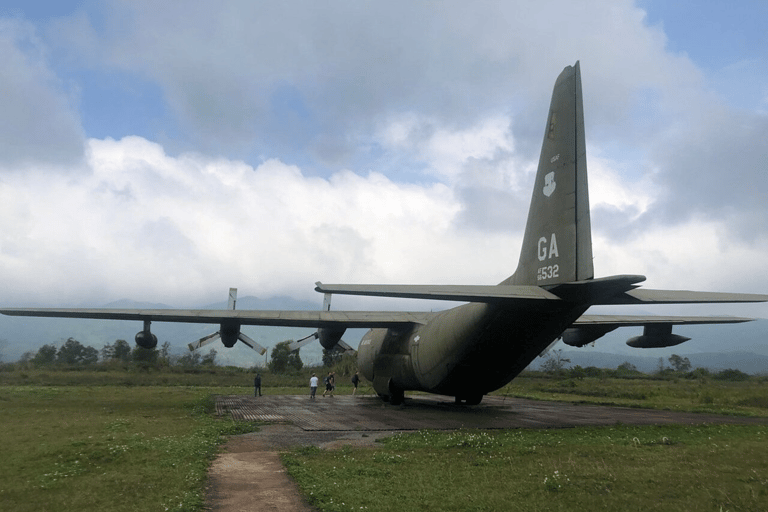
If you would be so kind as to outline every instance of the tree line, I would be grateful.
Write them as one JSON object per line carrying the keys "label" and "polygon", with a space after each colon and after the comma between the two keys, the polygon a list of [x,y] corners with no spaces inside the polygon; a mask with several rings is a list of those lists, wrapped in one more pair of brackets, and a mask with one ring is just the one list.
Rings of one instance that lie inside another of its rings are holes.
{"label": "tree line", "polygon": [[[579,365],[569,368],[570,359],[563,356],[562,348],[548,352],[546,361],[541,366],[541,371],[550,375],[573,378],[594,377],[609,377],[628,378],[645,376],[646,374],[638,370],[636,366],[627,361],[619,365],[615,370],[592,367],[583,368]],[[654,375],[662,377],[704,378],[709,377],[719,380],[741,381],[749,379],[749,375],[737,369],[728,369],[717,372],[713,372],[705,368],[699,368],[693,369],[689,358],[673,354],[667,359],[669,366],[665,365],[663,358],[659,358],[658,368]]]}
{"label": "tree line", "polygon": [[213,348],[205,355],[195,352],[178,357],[172,356],[170,352],[170,342],[165,342],[160,348],[148,349],[137,346],[132,348],[127,341],[120,339],[111,344],[107,344],[100,350],[90,346],[86,346],[70,336],[58,349],[55,344],[45,344],[36,351],[25,352],[19,360],[19,364],[39,367],[56,365],[65,366],[92,366],[99,363],[136,364],[140,366],[212,366],[216,364],[216,352]]}
{"label": "tree line", "polygon": [[[101,350],[83,344],[70,336],[59,348],[53,343],[44,345],[36,351],[28,351],[21,356],[19,363],[23,366],[43,367],[48,366],[84,367],[100,364],[110,364],[133,365],[158,368],[171,366],[190,367],[209,367],[216,366],[217,350],[211,349],[206,355],[193,351],[181,356],[171,355],[171,346],[169,342],[163,343],[159,348],[147,349],[138,346],[132,347],[126,340],[118,339],[113,343],[104,345]],[[291,351],[289,347],[291,340],[278,343],[272,350],[267,368],[273,373],[298,373],[305,367],[298,350]],[[337,368],[341,375],[352,375],[356,370],[355,357],[336,351],[323,349],[323,366]]]}
{"label": "tree line", "polygon": [[[272,373],[295,373],[301,371],[304,366],[300,356],[299,350],[291,351],[289,347],[291,340],[286,340],[275,345],[271,352],[268,368]],[[356,370],[356,356],[335,350],[323,349],[322,356],[322,363],[323,367],[334,368],[339,375],[348,376],[354,374]]]}

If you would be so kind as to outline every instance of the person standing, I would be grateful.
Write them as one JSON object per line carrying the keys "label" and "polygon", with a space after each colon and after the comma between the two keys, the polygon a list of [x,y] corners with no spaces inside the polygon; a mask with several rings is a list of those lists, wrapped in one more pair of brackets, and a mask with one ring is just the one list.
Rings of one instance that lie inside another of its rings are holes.
{"label": "person standing", "polygon": [[261,391],[261,377],[260,373],[257,373],[254,379],[254,387],[255,389],[254,394],[255,398],[257,395],[258,397],[262,396]]}
{"label": "person standing", "polygon": [[312,375],[310,379],[310,399],[313,400],[315,399],[317,389],[318,385],[318,379],[315,373],[312,373]]}
{"label": "person standing", "polygon": [[330,393],[330,396],[333,397],[334,384],[334,377],[332,372],[329,372],[327,376],[324,379],[325,386],[325,390],[323,393],[323,397],[325,397],[327,393]]}
{"label": "person standing", "polygon": [[359,375],[359,371],[357,371],[353,376],[351,379],[353,386],[353,390],[352,395],[354,396],[356,393],[360,380]]}

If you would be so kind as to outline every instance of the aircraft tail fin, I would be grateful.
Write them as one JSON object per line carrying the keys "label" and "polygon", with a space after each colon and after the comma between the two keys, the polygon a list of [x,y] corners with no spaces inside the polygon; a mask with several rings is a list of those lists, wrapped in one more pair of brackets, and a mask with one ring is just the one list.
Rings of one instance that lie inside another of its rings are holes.
{"label": "aircraft tail fin", "polygon": [[518,266],[514,274],[501,284],[545,286],[594,278],[587,176],[582,93],[579,61],[575,65],[566,67],[559,76],[554,87],[537,173]]}

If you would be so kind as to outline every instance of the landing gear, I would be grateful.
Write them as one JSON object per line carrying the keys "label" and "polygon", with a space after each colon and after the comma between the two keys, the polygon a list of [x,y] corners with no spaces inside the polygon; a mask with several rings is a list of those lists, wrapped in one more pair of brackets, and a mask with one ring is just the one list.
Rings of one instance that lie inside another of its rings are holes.
{"label": "landing gear", "polygon": [[385,402],[389,402],[392,405],[401,405],[404,401],[404,392],[395,392],[388,394],[383,394],[379,393],[378,395],[381,400]]}
{"label": "landing gear", "polygon": [[403,403],[404,399],[404,393],[402,392],[394,392],[389,396],[389,400],[390,404],[395,405],[400,405]]}
{"label": "landing gear", "polygon": [[477,395],[459,396],[455,396],[455,403],[461,405],[477,405],[481,403],[483,397],[482,393]]}

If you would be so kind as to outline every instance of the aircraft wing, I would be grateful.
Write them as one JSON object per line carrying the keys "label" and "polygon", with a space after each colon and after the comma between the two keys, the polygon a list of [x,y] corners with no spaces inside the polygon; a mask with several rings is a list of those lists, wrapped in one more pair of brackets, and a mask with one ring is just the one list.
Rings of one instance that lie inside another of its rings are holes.
{"label": "aircraft wing", "polygon": [[643,326],[643,335],[633,337],[626,341],[627,345],[637,348],[659,348],[677,345],[691,339],[671,332],[674,325],[713,324],[741,323],[751,321],[751,318],[730,317],[726,316],[720,317],[711,316],[707,317],[677,316],[583,315],[561,334],[564,343],[571,346],[580,347],[584,346],[595,341],[604,335],[620,327],[635,326]]}
{"label": "aircraft wing", "polygon": [[723,316],[718,317],[714,316],[699,317],[693,316],[664,316],[642,315],[583,315],[576,320],[572,325],[575,327],[584,326],[600,326],[616,328],[621,327],[654,325],[652,324],[671,325],[717,324],[740,323],[752,321],[755,319],[750,318]]}
{"label": "aircraft wing", "polygon": [[536,300],[562,300],[558,297],[539,286],[493,285],[489,286],[485,285],[364,285],[342,284],[323,284],[317,281],[315,290],[322,293],[406,298],[444,300],[467,302],[527,301]]}
{"label": "aircraft wing", "polygon": [[158,309],[71,309],[25,308],[16,309],[0,308],[0,314],[14,316],[102,319],[117,320],[134,320],[156,322],[202,323],[207,324],[235,323],[242,325],[249,325],[320,328],[325,327],[365,328],[380,327],[391,327],[425,323],[431,314],[427,312],[368,311],[307,311],[285,310],[206,310]]}

